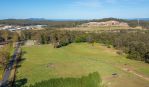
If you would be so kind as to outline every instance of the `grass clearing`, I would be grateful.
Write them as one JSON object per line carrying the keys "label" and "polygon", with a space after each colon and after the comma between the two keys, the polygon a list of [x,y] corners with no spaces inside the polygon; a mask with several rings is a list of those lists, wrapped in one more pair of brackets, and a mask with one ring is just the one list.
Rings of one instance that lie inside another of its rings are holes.
{"label": "grass clearing", "polygon": [[[149,77],[148,71],[149,69],[149,65],[139,61],[130,60],[125,58],[125,56],[121,56],[117,54],[115,49],[111,48],[107,48],[101,44],[95,44],[94,48],[91,44],[85,43],[74,43],[64,47],[56,49],[51,45],[31,46],[22,47],[25,53],[23,57],[25,59],[22,63],[20,68],[18,70],[17,76],[17,80],[23,79],[27,79],[27,81],[26,85],[34,84],[43,80],[48,80],[52,78],[67,77],[80,77],[96,71],[100,73],[101,77],[103,78],[103,82],[109,86],[110,87],[149,87],[148,82],[149,84],[149,81],[147,81],[133,74],[126,71],[122,70],[124,67],[129,67],[135,71],[147,77]],[[117,72],[118,76],[119,77],[113,77],[112,74]]]}

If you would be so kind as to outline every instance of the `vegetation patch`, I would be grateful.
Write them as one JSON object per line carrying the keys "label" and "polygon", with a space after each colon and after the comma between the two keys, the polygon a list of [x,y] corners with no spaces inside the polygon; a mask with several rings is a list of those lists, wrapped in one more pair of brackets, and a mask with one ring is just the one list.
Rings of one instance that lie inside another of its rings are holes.
{"label": "vegetation patch", "polygon": [[46,81],[38,82],[40,83],[35,83],[35,85],[28,86],[31,87],[103,87],[102,84],[101,78],[100,77],[98,73],[99,72],[95,72],[88,75],[89,76],[84,76],[80,78],[61,78],[51,79]]}

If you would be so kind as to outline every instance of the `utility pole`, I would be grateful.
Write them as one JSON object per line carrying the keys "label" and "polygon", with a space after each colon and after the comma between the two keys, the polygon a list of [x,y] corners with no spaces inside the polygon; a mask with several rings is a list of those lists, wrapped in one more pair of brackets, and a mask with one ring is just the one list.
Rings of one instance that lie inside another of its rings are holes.
{"label": "utility pole", "polygon": [[140,26],[140,21],[138,17],[138,26]]}

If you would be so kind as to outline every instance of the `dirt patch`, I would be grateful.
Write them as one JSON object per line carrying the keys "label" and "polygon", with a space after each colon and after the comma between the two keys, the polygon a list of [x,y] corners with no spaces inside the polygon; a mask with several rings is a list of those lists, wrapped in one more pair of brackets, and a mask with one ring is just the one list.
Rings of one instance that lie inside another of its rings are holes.
{"label": "dirt patch", "polygon": [[49,63],[49,65],[48,63],[46,67],[49,68],[54,68],[55,65],[53,63]]}
{"label": "dirt patch", "polygon": [[146,77],[140,74],[135,72],[133,69],[129,68],[122,68],[122,70],[133,74],[145,80],[149,81],[149,78]]}

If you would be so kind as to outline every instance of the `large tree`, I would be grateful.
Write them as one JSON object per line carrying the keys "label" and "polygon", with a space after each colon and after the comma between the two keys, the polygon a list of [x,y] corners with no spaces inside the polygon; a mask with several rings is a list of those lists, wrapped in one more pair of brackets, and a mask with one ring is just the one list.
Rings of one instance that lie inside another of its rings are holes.
{"label": "large tree", "polygon": [[148,63],[149,63],[149,52],[147,52],[144,57],[145,58],[145,62]]}
{"label": "large tree", "polygon": [[8,39],[9,35],[9,31],[5,30],[3,31],[2,32],[2,36],[5,40],[6,42]]}
{"label": "large tree", "polygon": [[5,45],[1,50],[0,48],[0,64],[2,68],[5,68],[9,61],[11,52],[12,46],[11,44],[7,44],[9,45]]}

